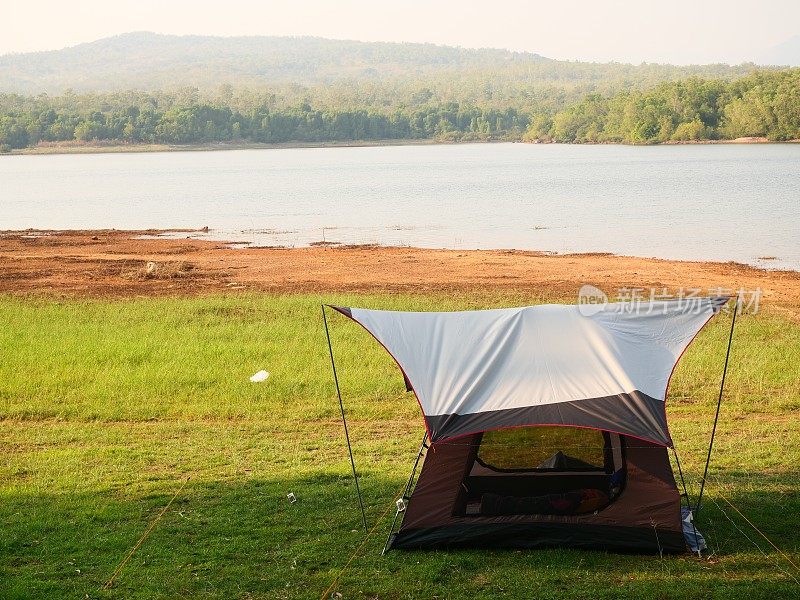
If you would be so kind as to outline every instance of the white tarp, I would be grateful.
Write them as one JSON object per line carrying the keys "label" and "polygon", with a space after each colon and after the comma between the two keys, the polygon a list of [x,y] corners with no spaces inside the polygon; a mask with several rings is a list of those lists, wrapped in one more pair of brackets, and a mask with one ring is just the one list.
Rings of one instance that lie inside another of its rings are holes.
{"label": "white tarp", "polygon": [[365,327],[395,358],[414,389],[434,440],[500,427],[541,424],[564,424],[608,429],[670,445],[664,414],[666,388],[673,369],[682,352],[726,298],[696,298],[691,300],[644,303],[610,303],[590,315],[584,315],[577,305],[545,305],[516,308],[458,312],[402,312],[359,309],[340,309]]}

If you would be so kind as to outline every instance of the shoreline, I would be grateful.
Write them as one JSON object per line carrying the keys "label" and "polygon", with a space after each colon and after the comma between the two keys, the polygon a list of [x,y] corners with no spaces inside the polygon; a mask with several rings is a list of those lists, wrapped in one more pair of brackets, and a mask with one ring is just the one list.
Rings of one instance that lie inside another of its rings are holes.
{"label": "shoreline", "polygon": [[283,250],[334,249],[347,250],[357,249],[382,250],[412,250],[422,252],[494,252],[559,257],[605,257],[661,261],[673,263],[731,265],[772,273],[800,273],[800,269],[781,263],[776,256],[760,256],[750,261],[715,258],[685,258],[650,255],[622,254],[604,250],[564,251],[541,248],[494,247],[472,248],[421,246],[373,242],[345,242],[320,240],[297,244],[261,243],[225,237],[225,231],[219,231],[219,235],[207,235],[215,230],[208,227],[197,228],[139,229],[100,228],[96,229],[47,229],[30,227],[25,229],[0,229],[0,242],[5,238],[52,238],[60,236],[93,236],[101,234],[115,236],[129,236],[136,240],[189,241],[215,245],[236,251]]}
{"label": "shoreline", "polygon": [[103,144],[55,143],[12,150],[0,156],[88,154],[166,152],[212,152],[217,151],[322,148],[346,148],[443,145],[512,143],[540,145],[559,145],[582,146],[607,145],[636,147],[643,146],[741,145],[798,144],[800,140],[773,141],[760,137],[749,137],[726,140],[703,140],[669,141],[651,144],[635,144],[604,142],[600,143],[574,143],[546,142],[515,140],[474,140],[452,141],[429,139],[403,139],[314,142],[260,143],[252,142],[215,142],[179,145],[175,144],[154,144],[138,143],[134,144],[114,143]]}
{"label": "shoreline", "polygon": [[197,296],[218,293],[262,292],[275,293],[450,293],[457,291],[504,293],[529,300],[545,301],[576,297],[581,286],[589,283],[606,292],[611,300],[618,289],[672,290],[696,288],[707,294],[720,288],[762,291],[761,303],[777,306],[800,321],[800,271],[774,271],[733,262],[682,261],[614,255],[605,253],[568,254],[515,250],[456,250],[382,246],[341,246],[286,248],[233,248],[225,242],[176,237],[159,237],[160,230],[125,231],[109,230],[51,231],[0,231],[0,294],[19,296],[35,295],[116,299],[169,296]]}
{"label": "shoreline", "polygon": [[[220,142],[178,145],[174,144],[110,144],[90,145],[73,144],[37,146],[12,150],[5,156],[24,155],[98,154],[111,153],[185,152],[207,152],[241,150],[297,149],[312,148],[347,148],[401,146],[449,145],[460,143],[432,140],[368,140],[364,141],[318,142],[256,143]],[[499,141],[476,141],[473,143],[503,143]]]}

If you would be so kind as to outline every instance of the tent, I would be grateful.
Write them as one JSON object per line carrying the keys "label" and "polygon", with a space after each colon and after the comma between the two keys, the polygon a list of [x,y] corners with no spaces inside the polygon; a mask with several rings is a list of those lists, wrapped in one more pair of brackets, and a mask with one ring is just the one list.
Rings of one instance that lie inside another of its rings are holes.
{"label": "tent", "polygon": [[425,453],[422,469],[412,493],[416,464],[397,510],[404,517],[398,531],[391,531],[386,548],[474,546],[532,547],[555,546],[641,551],[673,552],[686,550],[680,495],[667,452],[673,445],[666,419],[665,401],[672,372],[689,343],[729,299],[722,297],[634,303],[610,303],[587,310],[579,305],[543,305],[504,309],[455,312],[399,312],[331,306],[361,325],[391,354],[420,405],[426,430],[417,460]]}

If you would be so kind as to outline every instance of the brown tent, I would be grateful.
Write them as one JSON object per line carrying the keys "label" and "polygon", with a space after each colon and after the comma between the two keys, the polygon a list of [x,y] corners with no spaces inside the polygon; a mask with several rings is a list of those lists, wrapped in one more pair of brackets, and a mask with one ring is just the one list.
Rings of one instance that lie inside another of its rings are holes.
{"label": "brown tent", "polygon": [[405,548],[469,545],[516,547],[563,546],[617,550],[659,551],[684,551],[681,514],[681,502],[665,446],[604,431],[563,427],[532,427],[479,433],[435,443],[428,449],[418,482],[410,498],[400,530],[391,537],[390,547]]}
{"label": "brown tent", "polygon": [[[586,311],[577,306],[548,305],[508,309],[443,313],[414,313],[333,307],[368,330],[394,358],[419,403],[425,420],[426,434],[396,516],[404,515],[399,531],[391,533],[386,548],[408,548],[476,545],[518,547],[562,546],[634,551],[673,552],[686,550],[686,541],[700,544],[695,530],[693,540],[685,539],[687,524],[667,451],[673,444],[667,427],[665,404],[669,379],[683,351],[728,298],[696,298],[691,302],[612,303]],[[417,463],[426,454],[418,482],[413,486]]]}

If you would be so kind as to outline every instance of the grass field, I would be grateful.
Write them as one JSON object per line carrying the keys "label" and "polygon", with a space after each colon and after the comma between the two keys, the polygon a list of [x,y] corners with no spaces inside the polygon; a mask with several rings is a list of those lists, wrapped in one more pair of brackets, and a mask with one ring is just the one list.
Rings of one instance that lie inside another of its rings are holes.
{"label": "grass field", "polygon": [[[0,297],[0,598],[319,598],[363,540],[321,320],[319,296],[249,295],[190,299],[74,300]],[[698,525],[710,543],[706,558],[642,556],[568,550],[396,552],[378,556],[390,521],[384,518],[334,587],[345,598],[796,598],[800,545],[800,324],[766,311],[739,319],[707,497]],[[419,410],[392,361],[362,329],[339,315],[330,315],[331,330],[371,527],[378,521],[404,483],[423,429]],[[673,379],[668,404],[671,427],[692,491],[696,494],[718,389],[729,323],[725,315],[709,324],[686,354]],[[332,296],[325,301],[356,306],[426,310],[515,305],[545,300],[507,293],[490,295]],[[143,533],[177,492],[177,498],[108,589],[101,589]],[[787,556],[777,553],[727,501],[754,522]],[[247,378],[262,367],[272,374],[264,384],[251,384]]]}

